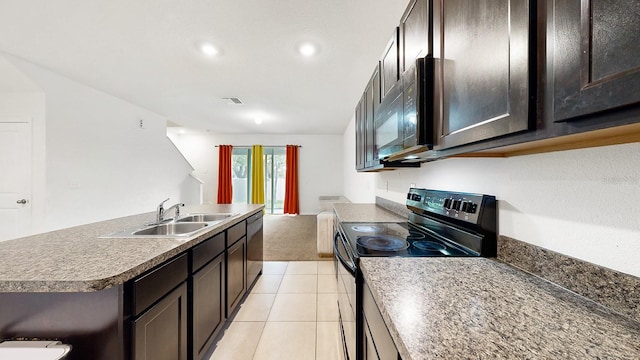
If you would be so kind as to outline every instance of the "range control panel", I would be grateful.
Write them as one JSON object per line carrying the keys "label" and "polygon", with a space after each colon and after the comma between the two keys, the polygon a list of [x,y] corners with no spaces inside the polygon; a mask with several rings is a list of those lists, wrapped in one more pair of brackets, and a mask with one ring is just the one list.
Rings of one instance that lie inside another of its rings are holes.
{"label": "range control panel", "polygon": [[495,210],[495,196],[453,192],[415,188],[411,188],[408,193],[406,205],[412,211],[420,214],[431,213],[453,218],[471,223],[478,224],[483,207],[492,206]]}

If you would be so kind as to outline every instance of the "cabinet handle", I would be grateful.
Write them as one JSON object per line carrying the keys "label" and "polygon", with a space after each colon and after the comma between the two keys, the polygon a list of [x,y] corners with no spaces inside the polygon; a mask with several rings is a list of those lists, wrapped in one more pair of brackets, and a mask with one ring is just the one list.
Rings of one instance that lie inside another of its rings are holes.
{"label": "cabinet handle", "polygon": [[28,200],[24,199],[19,199],[21,200],[17,200],[16,203],[19,204],[23,204],[23,205],[28,203]]}

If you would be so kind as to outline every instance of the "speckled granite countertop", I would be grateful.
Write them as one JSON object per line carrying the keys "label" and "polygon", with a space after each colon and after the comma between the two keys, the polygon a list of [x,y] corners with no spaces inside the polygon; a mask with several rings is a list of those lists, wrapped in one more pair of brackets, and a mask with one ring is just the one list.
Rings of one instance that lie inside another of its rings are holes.
{"label": "speckled granite countertop", "polygon": [[640,359],[640,324],[611,311],[606,308],[555,285],[505,264],[485,258],[362,258],[360,263],[363,273],[403,360],[434,359]]}
{"label": "speckled granite countertop", "polygon": [[197,205],[185,207],[181,214],[194,213],[235,213],[239,214],[190,237],[160,238],[99,238],[108,234],[149,223],[155,221],[155,213],[150,213],[131,216],[64,229],[13,240],[0,242],[0,292],[78,292],[97,291],[120,284],[194,246],[215,234],[241,221],[263,208],[263,205],[233,204],[235,205]]}
{"label": "speckled granite countertop", "polygon": [[340,222],[403,222],[407,221],[406,217],[402,217],[374,204],[365,204],[343,203],[335,203],[333,206]]}

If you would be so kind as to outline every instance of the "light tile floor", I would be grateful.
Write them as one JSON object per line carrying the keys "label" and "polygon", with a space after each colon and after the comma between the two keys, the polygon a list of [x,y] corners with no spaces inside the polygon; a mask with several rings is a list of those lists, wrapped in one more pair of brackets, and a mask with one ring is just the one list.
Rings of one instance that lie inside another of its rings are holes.
{"label": "light tile floor", "polygon": [[265,262],[263,272],[250,292],[228,325],[217,344],[210,360],[284,360],[288,359],[303,360],[343,360],[338,319],[337,294],[333,261],[302,261],[300,262]]}

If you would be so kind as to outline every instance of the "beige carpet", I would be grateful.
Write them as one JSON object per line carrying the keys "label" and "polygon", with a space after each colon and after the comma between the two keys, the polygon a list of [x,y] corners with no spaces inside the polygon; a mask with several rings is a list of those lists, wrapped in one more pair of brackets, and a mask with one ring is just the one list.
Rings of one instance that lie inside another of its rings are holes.
{"label": "beige carpet", "polygon": [[265,215],[264,220],[264,261],[294,261],[317,260],[331,260],[331,257],[320,257],[317,255],[316,228],[316,215],[299,215],[295,216],[283,215]]}

